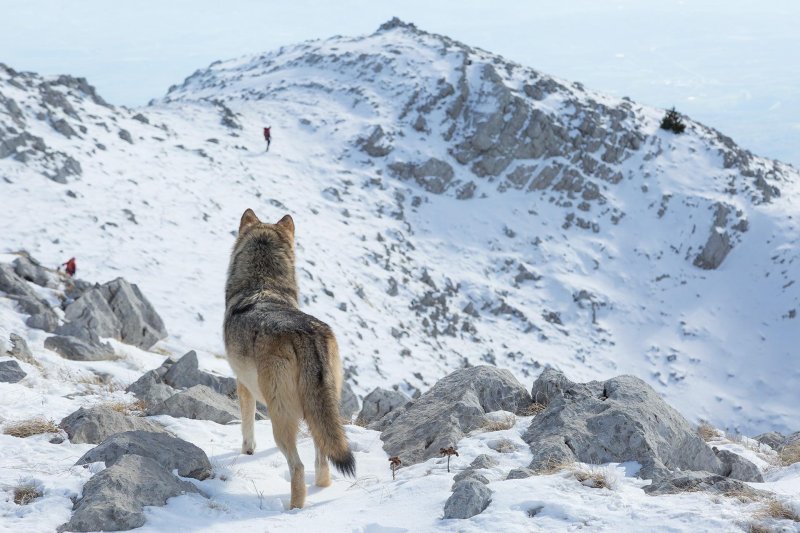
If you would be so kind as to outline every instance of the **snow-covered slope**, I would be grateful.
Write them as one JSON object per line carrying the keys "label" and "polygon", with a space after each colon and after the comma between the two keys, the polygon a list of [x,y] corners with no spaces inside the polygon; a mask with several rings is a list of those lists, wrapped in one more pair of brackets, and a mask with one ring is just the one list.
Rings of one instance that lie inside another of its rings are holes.
{"label": "snow-covered slope", "polygon": [[[378,385],[424,390],[438,378],[461,365],[489,362],[532,378],[543,365],[558,366],[578,381],[630,372],[648,381],[687,417],[746,432],[797,429],[795,351],[800,342],[796,311],[800,304],[796,207],[800,194],[799,174],[792,167],[751,155],[717,132],[692,121],[680,137],[658,128],[663,111],[605,96],[394,20],[370,36],[309,42],[262,55],[218,62],[198,72],[144,109],[108,107],[83,81],[65,77],[50,80],[0,67],[0,196],[3,204],[2,249],[25,249],[53,266],[76,255],[80,277],[102,280],[121,275],[139,284],[165,319],[174,346],[198,349],[204,366],[228,372],[221,355],[222,290],[230,248],[241,211],[250,206],[266,221],[291,212],[297,225],[299,279],[304,308],[330,323],[339,337],[348,378],[360,394]],[[273,147],[265,154],[260,128],[272,125]]]}

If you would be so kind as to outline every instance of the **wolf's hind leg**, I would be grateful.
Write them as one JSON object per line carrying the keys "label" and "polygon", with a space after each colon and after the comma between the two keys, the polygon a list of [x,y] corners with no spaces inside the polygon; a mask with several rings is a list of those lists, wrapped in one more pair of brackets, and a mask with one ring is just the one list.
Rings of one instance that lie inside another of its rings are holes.
{"label": "wolf's hind leg", "polygon": [[328,487],[331,483],[329,466],[327,457],[322,452],[315,441],[315,482],[318,487]]}
{"label": "wolf's hind leg", "polygon": [[271,412],[274,438],[278,447],[287,459],[291,477],[291,495],[290,508],[303,508],[306,495],[306,488],[304,476],[304,466],[297,451],[296,443],[299,420],[282,412]]}
{"label": "wolf's hind leg", "polygon": [[254,434],[254,429],[256,402],[255,398],[248,389],[241,381],[237,380],[237,393],[239,398],[243,439],[241,452],[245,454],[252,455],[256,446]]}

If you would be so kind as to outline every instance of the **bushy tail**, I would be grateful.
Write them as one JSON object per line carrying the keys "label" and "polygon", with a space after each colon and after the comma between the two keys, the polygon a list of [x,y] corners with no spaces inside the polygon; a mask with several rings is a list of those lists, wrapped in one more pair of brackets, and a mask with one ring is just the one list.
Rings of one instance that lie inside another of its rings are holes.
{"label": "bushy tail", "polygon": [[326,328],[321,332],[317,332],[309,340],[309,345],[303,362],[304,370],[301,374],[302,399],[304,398],[304,414],[315,443],[324,455],[330,459],[336,469],[345,476],[355,477],[356,470],[355,459],[345,436],[339,409],[341,378],[336,374],[341,372],[338,350],[335,338],[330,330]]}

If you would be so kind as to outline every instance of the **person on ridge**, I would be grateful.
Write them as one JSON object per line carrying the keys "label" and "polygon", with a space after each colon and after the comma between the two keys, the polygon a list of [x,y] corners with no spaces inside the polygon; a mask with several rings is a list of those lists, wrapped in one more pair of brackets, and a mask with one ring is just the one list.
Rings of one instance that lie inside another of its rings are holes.
{"label": "person on ridge", "polygon": [[270,145],[271,141],[271,133],[270,131],[271,127],[265,127],[263,130],[264,138],[266,142],[266,150],[268,153]]}
{"label": "person on ridge", "polygon": [[72,257],[66,262],[61,266],[66,266],[65,270],[67,274],[71,277],[75,276],[76,268],[76,262],[75,257]]}

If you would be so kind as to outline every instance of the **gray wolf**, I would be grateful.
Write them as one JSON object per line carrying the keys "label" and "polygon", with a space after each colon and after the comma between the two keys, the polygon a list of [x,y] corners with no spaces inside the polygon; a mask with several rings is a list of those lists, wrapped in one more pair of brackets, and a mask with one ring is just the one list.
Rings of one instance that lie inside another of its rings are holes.
{"label": "gray wolf", "polygon": [[231,255],[225,292],[224,339],[228,361],[236,376],[242,423],[242,453],[253,454],[255,448],[254,425],[256,400],[268,405],[276,444],[287,460],[291,475],[291,508],[303,508],[306,494],[303,465],[297,452],[296,440],[300,419],[306,420],[316,448],[315,473],[316,486],[330,486],[329,459],[342,474],[355,477],[355,460],[345,436],[339,412],[342,381],[342,368],[335,336],[327,324],[299,310],[295,266],[294,243],[295,225],[289,214],[274,224],[262,223],[250,208],[242,216],[237,237]]}

